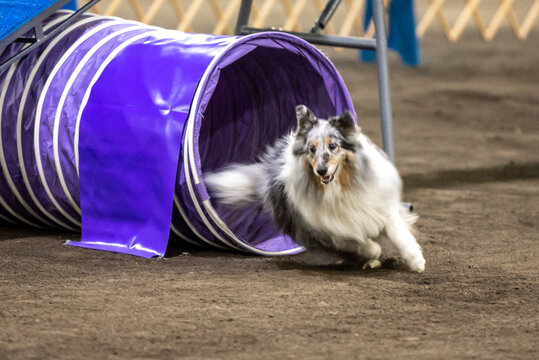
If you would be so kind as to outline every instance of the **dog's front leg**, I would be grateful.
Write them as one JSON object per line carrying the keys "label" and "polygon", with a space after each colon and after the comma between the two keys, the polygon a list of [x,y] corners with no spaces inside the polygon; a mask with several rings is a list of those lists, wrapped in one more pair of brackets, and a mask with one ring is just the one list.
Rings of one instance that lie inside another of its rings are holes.
{"label": "dog's front leg", "polygon": [[412,271],[419,272],[423,272],[425,267],[425,261],[420,247],[405,221],[403,219],[400,214],[396,214],[390,218],[386,226],[386,234],[390,240],[395,246],[401,256]]}
{"label": "dog's front leg", "polygon": [[378,260],[381,254],[382,249],[380,245],[372,240],[368,238],[366,238],[363,244],[358,248],[358,254],[368,259],[366,263],[363,265],[363,269],[373,269],[381,267],[381,262]]}
{"label": "dog's front leg", "polygon": [[353,238],[341,239],[343,238],[333,239],[334,246],[339,250],[359,255],[362,258],[367,259],[366,263],[363,265],[363,269],[372,269],[377,268],[381,266],[379,259],[382,250],[380,245],[368,238],[357,237]]}

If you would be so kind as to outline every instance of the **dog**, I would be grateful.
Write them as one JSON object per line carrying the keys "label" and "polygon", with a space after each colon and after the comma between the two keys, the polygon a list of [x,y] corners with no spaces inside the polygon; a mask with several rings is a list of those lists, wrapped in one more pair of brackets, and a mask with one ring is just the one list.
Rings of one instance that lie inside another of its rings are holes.
{"label": "dog", "polygon": [[271,215],[278,228],[312,253],[336,253],[353,254],[366,260],[363,268],[378,268],[381,264],[379,260],[382,250],[378,240],[387,237],[409,268],[415,272],[424,272],[425,260],[420,247],[411,231],[417,216],[401,205],[402,181],[395,167],[383,152],[356,125],[352,114],[348,111],[328,119],[319,119],[304,105],[298,105],[296,109],[297,129],[279,140],[267,149],[257,162],[250,164],[233,164],[220,171],[206,174],[205,181],[212,195],[223,203],[239,206],[255,203],[262,204]]}

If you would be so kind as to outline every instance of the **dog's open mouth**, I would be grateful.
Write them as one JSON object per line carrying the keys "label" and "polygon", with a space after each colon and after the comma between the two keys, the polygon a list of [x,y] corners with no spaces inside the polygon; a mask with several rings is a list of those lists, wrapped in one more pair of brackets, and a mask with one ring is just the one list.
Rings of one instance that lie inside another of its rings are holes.
{"label": "dog's open mouth", "polygon": [[321,180],[322,184],[326,185],[330,183],[334,178],[334,175],[326,175],[322,177],[321,176]]}

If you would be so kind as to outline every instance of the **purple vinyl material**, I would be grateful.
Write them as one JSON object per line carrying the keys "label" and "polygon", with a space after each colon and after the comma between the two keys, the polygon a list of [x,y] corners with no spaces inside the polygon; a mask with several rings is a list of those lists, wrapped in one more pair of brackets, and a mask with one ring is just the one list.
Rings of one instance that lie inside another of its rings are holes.
{"label": "purple vinyl material", "polygon": [[[194,114],[201,114],[194,125],[194,149],[199,149],[194,155],[195,168],[201,180],[205,171],[216,170],[233,162],[246,163],[254,162],[264,149],[282,135],[290,132],[296,125],[294,108],[298,104],[306,104],[320,116],[328,116],[353,108],[344,83],[328,59],[310,45],[302,40],[278,33],[268,33],[256,37],[240,39],[224,56],[203,84],[205,91]],[[237,245],[250,251],[262,253],[291,253],[301,251],[289,238],[278,233],[267,215],[261,207],[253,206],[239,210],[214,202],[213,207],[235,236]],[[197,187],[199,203],[206,199],[205,185],[201,182]],[[247,55],[242,52],[243,48],[249,49]],[[206,226],[203,231],[209,236]]]}
{"label": "purple vinyl material", "polygon": [[[307,104],[321,118],[354,108],[343,81],[329,60],[319,50],[300,39],[283,33],[263,33],[242,37],[190,34],[160,29],[118,19],[88,15],[80,19],[60,36],[20,61],[10,74],[0,73],[0,88],[3,92],[1,117],[0,160],[4,160],[0,177],[0,221],[24,222],[36,226],[57,226],[77,230],[82,223],[82,239],[69,245],[149,257],[164,256],[170,236],[193,243],[268,255],[291,254],[304,250],[289,238],[279,233],[267,214],[258,206],[236,209],[216,202],[204,186],[203,177],[205,172],[219,169],[233,162],[248,163],[255,161],[268,145],[296,127],[294,107],[300,103]],[[15,50],[8,47],[4,55]]]}
{"label": "purple vinyl material", "polygon": [[[0,73],[0,166],[1,170],[0,181],[0,213],[9,219],[35,226],[52,225],[42,217],[38,215],[38,211],[28,193],[22,180],[18,158],[16,128],[20,102],[23,89],[28,80],[28,76],[39,56],[34,52]],[[69,16],[70,12],[60,11],[50,17],[44,27],[44,32],[47,33],[55,28],[60,22]],[[15,43],[3,50],[2,57],[8,58],[25,45],[19,43]],[[42,48],[49,46],[51,42],[45,42]],[[28,143],[27,148],[32,150],[32,145]],[[89,16],[85,16],[80,21],[85,21]]]}

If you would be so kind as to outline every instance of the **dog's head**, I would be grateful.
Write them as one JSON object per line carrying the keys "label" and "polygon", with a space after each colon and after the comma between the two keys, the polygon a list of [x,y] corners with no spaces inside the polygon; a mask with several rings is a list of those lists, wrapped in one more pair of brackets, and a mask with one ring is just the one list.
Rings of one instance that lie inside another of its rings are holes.
{"label": "dog's head", "polygon": [[303,105],[296,106],[296,114],[298,122],[296,133],[296,138],[293,149],[294,155],[304,157],[305,164],[310,167],[314,173],[320,180],[323,185],[329,185],[339,174],[345,175],[342,171],[349,167],[357,149],[357,145],[356,141],[357,135],[360,130],[355,124],[352,114],[347,111],[340,115],[329,118],[328,120],[316,118],[312,111]]}

